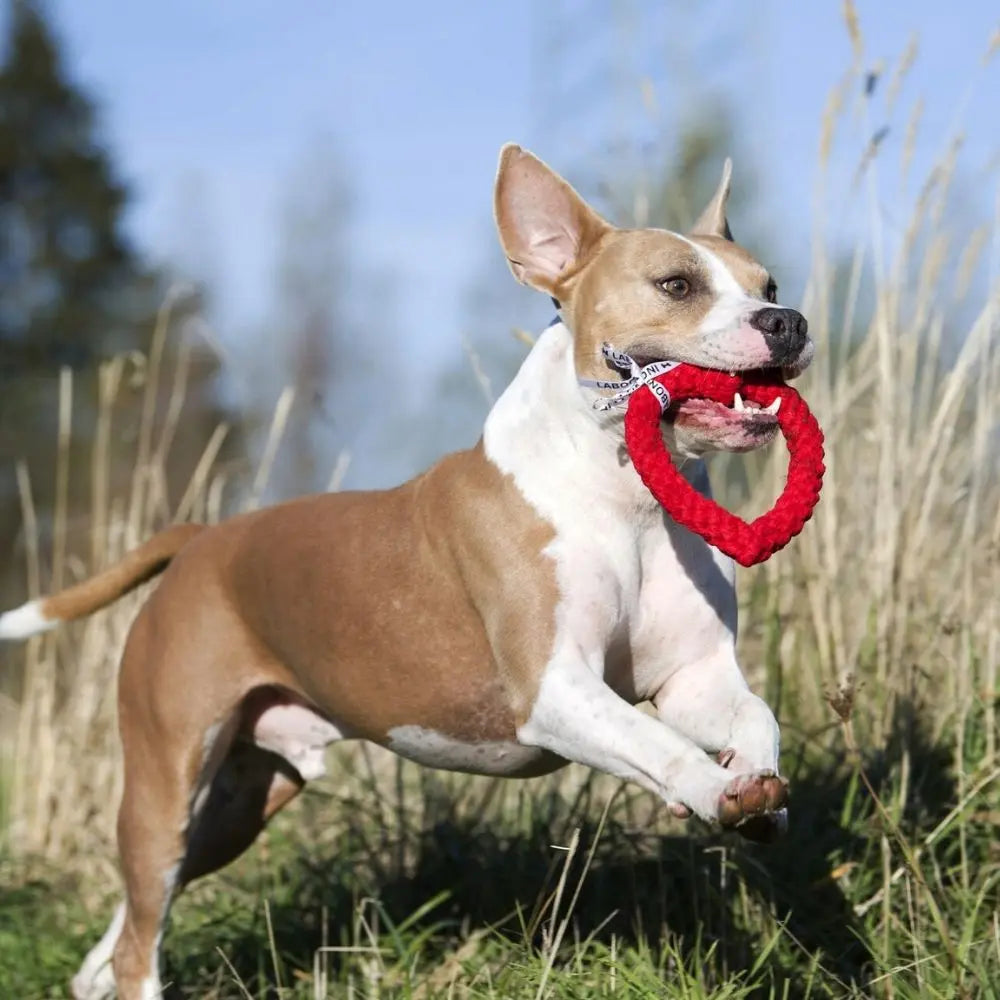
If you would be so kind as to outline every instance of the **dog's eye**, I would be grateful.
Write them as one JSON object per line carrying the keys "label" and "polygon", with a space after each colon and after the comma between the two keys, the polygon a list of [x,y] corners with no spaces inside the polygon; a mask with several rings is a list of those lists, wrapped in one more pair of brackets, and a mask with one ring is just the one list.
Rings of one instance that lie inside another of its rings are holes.
{"label": "dog's eye", "polygon": [[690,284],[688,280],[680,276],[674,276],[662,280],[658,282],[659,287],[674,299],[682,299],[688,295],[690,291]]}
{"label": "dog's eye", "polygon": [[777,299],[777,286],[774,280],[770,279],[766,287],[765,296],[769,303],[776,303]]}

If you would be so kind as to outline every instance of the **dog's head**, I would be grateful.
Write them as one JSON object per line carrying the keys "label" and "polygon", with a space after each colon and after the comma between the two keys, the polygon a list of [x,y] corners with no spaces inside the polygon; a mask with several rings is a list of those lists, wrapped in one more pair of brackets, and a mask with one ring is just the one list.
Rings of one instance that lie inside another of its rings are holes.
{"label": "dog's head", "polygon": [[[502,246],[516,278],[556,298],[573,336],[577,375],[587,379],[611,378],[601,348],[605,341],[642,364],[658,360],[673,360],[726,371],[781,369],[787,379],[800,373],[810,362],[814,351],[803,315],[778,304],[776,282],[765,268],[733,241],[726,217],[731,165],[727,161],[719,188],[690,233],[685,236],[658,229],[625,230],[614,227],[590,208],[568,183],[530,153],[508,144],[501,153],[495,192],[495,216]],[[665,416],[677,452],[696,456],[710,450],[748,450],[770,442],[777,432],[777,417],[763,411],[694,399],[670,406]]]}

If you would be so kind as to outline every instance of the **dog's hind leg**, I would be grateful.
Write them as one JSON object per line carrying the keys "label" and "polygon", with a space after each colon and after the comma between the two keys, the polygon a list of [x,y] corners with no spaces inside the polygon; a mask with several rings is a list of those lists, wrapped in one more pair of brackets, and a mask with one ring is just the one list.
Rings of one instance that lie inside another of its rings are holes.
{"label": "dog's hind leg", "polygon": [[271,817],[298,794],[305,782],[301,775],[279,755],[241,741],[233,745],[207,789],[207,797],[193,822],[179,876],[179,888],[230,863],[250,847]]}
{"label": "dog's hind leg", "polygon": [[194,633],[181,633],[173,643],[149,642],[161,624],[153,621],[148,604],[132,628],[122,663],[119,684],[119,712],[124,760],[124,788],[116,827],[126,898],[101,941],[88,955],[71,985],[76,1000],[102,1000],[117,993],[119,1000],[150,1000],[161,995],[158,965],[160,937],[173,898],[179,887],[194,819],[210,795],[198,794],[224,762],[237,732],[240,674],[219,670],[219,683],[199,698],[190,697],[195,675],[204,672],[208,649],[200,657],[187,645]]}
{"label": "dog's hind leg", "polygon": [[114,949],[122,930],[125,916],[125,906],[124,902],[117,907],[113,917],[105,933],[100,940],[90,951],[72,981],[71,988],[72,996],[77,1000],[107,1000],[115,996],[115,986],[111,963]]}
{"label": "dog's hind leg", "polygon": [[251,845],[271,817],[296,796],[307,780],[322,773],[324,747],[341,736],[339,730],[287,691],[269,685],[253,689],[222,723],[208,726],[199,742],[200,769],[190,781],[185,777],[192,769],[176,768],[177,761],[159,754],[138,732],[127,747],[126,791],[119,819],[119,836],[127,904],[119,909],[107,933],[87,957],[73,983],[74,996],[81,1000],[101,1000],[114,995],[114,983],[108,963],[112,950],[120,999],[159,997],[158,958],[160,936],[173,898],[185,885],[230,863]]}
{"label": "dog's hind leg", "polygon": [[185,834],[197,771],[187,755],[172,756],[167,749],[136,726],[125,742],[125,788],[118,819],[118,838],[125,889],[125,914],[112,958],[118,1000],[150,1000],[160,997],[159,949],[162,930],[179,883],[179,874],[185,851]]}
{"label": "dog's hind leg", "polygon": [[[232,725],[212,728],[206,734],[207,751],[201,782],[186,782],[174,762],[158,755],[155,745],[140,746],[133,738],[126,743],[126,785],[118,819],[118,837],[127,899],[119,906],[104,936],[86,957],[71,986],[75,1000],[105,1000],[116,995],[122,1000],[134,997],[144,999],[160,997],[158,958],[160,940],[171,902],[184,883],[197,875],[224,864],[210,842],[206,847],[217,864],[201,864],[199,872],[188,873],[193,830],[199,829],[199,815],[213,798],[207,789],[216,787],[211,772],[229,774],[226,764],[233,754],[226,749],[232,741]],[[211,759],[222,754],[222,763]]]}
{"label": "dog's hind leg", "polygon": [[224,744],[226,751],[218,767],[210,769],[197,794],[185,857],[179,874],[182,886],[229,863],[250,846],[272,816],[295,797],[307,780],[319,777],[325,770],[323,757],[326,746],[344,737],[340,730],[292,693],[276,685],[263,685],[247,693],[236,715],[235,739]]}
{"label": "dog's hind leg", "polygon": [[119,1000],[147,1000],[160,995],[158,960],[160,939],[173,897],[185,884],[230,862],[250,845],[272,815],[295,796],[307,780],[322,773],[325,746],[343,734],[293,692],[270,679],[290,677],[234,618],[206,633],[173,618],[174,607],[157,604],[161,588],[134,623],[123,659],[119,683],[119,708],[125,767],[124,792],[118,818],[118,841],[125,887],[125,906],[100,943],[86,959],[72,986],[79,1000],[102,1000],[111,993],[106,957],[113,947],[112,967]]}
{"label": "dog's hind leg", "polygon": [[125,897],[102,940],[89,952],[71,985],[75,1000],[100,1000],[117,995],[118,1000],[152,1000],[161,996],[158,962],[162,928],[177,888],[192,790],[196,779],[183,755],[173,757],[156,737],[155,731],[145,726],[122,726],[125,752],[125,785],[117,825],[121,867],[125,885]]}

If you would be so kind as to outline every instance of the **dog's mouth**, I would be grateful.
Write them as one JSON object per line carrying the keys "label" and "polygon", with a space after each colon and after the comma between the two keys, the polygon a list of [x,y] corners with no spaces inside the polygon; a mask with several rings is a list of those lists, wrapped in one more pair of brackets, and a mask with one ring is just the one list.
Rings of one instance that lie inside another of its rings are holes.
{"label": "dog's mouth", "polygon": [[778,422],[777,414],[781,403],[780,397],[776,398],[769,406],[765,407],[751,400],[744,400],[737,391],[732,404],[728,406],[713,400],[695,398],[684,400],[669,407],[663,416],[667,419],[683,419],[696,416],[764,431],[776,426]]}
{"label": "dog's mouth", "polygon": [[744,401],[737,392],[731,407],[712,400],[695,398],[684,400],[667,408],[663,419],[688,441],[678,443],[700,451],[705,449],[735,451],[748,451],[768,444],[775,438],[779,425],[777,413],[780,405],[780,397],[766,408],[751,401]]}
{"label": "dog's mouth", "polygon": [[[708,399],[694,397],[670,404],[663,414],[663,422],[673,428],[677,444],[682,453],[697,454],[712,450],[743,452],[765,446],[776,438],[779,428],[778,412],[781,402],[780,397],[766,407],[750,400],[746,400],[737,392],[729,405]],[[794,378],[799,372],[795,370],[772,367],[746,370],[738,373],[746,380],[759,383],[783,385],[787,378]],[[657,359],[636,357],[637,363],[644,366]]]}

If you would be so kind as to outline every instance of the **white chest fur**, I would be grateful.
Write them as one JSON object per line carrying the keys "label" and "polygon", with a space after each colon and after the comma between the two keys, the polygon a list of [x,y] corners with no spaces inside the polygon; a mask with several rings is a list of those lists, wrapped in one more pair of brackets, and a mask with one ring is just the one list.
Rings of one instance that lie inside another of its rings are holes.
{"label": "white chest fur", "polygon": [[[623,449],[623,410],[606,413],[592,410],[588,393],[577,385],[570,331],[557,323],[543,333],[520,372],[489,414],[484,431],[485,454],[505,473],[511,475],[530,504],[556,533],[545,554],[555,561],[560,598],[557,616],[558,645],[568,644],[577,649],[590,666],[633,701],[651,697],[680,667],[713,655],[734,643],[736,622],[732,561],[665,517],[636,474]],[[608,670],[608,651],[630,663],[627,678]],[[698,464],[692,471],[700,477],[704,470]]]}

